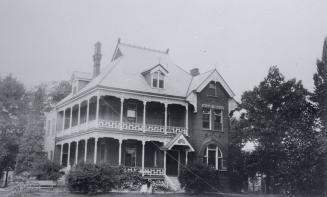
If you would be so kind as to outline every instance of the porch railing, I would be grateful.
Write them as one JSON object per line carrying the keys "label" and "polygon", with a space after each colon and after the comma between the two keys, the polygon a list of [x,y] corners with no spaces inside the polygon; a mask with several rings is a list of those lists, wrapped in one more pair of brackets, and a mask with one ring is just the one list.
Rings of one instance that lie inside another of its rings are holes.
{"label": "porch railing", "polygon": [[143,171],[141,167],[124,167],[125,171],[130,172],[139,172],[143,174],[145,176],[164,176],[165,174],[165,169],[163,168],[146,167],[145,167]]}
{"label": "porch railing", "polygon": [[59,137],[72,134],[80,131],[85,130],[92,128],[102,128],[115,129],[119,130],[119,129],[138,132],[142,132],[144,131],[148,133],[152,133],[173,134],[183,133],[187,135],[187,130],[185,127],[181,127],[167,126],[167,132],[165,132],[165,127],[164,125],[160,125],[146,124],[145,126],[145,131],[142,123],[139,123],[123,122],[121,126],[120,121],[106,120],[100,120],[97,122],[94,120],[88,122],[77,125],[71,128],[66,129],[57,133],[58,138]]}
{"label": "porch railing", "polygon": [[178,127],[168,126],[167,129],[167,133],[178,134],[178,133],[182,133],[186,134],[186,128],[184,127]]}

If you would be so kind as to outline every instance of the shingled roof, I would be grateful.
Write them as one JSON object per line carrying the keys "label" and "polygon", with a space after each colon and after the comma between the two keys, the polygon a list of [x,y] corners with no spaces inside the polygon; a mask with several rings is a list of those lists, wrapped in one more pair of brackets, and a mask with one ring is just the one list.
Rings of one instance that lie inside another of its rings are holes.
{"label": "shingled roof", "polygon": [[[198,90],[205,81],[212,77],[219,81],[232,98],[234,94],[226,83],[222,78],[216,69],[214,69],[194,77],[172,61],[167,51],[162,51],[146,48],[124,43],[118,41],[112,60],[109,65],[103,68],[100,74],[81,90],[80,93],[87,91],[96,87],[104,87],[132,91],[151,93],[185,98],[193,92]],[[157,88],[153,88],[146,82],[143,73],[159,65],[162,66],[168,73],[165,77],[165,86],[163,89]],[[79,94],[73,95],[71,94],[57,104],[59,105],[69,100],[73,97]]]}

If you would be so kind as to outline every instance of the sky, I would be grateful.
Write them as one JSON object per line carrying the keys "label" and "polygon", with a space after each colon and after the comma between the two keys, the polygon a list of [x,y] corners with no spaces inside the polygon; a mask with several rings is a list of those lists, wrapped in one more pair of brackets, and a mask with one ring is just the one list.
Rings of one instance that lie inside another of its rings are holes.
{"label": "sky", "polygon": [[161,50],[170,49],[170,54],[175,63],[185,69],[199,68],[201,73],[216,67],[234,92],[238,101],[244,91],[253,89],[266,76],[270,66],[277,65],[287,79],[294,78],[302,80],[306,88],[313,90],[313,81],[312,76],[316,69],[316,60],[321,57],[323,41],[327,35],[327,0],[293,0],[273,0],[269,1],[255,0],[198,1],[190,0],[116,0],[58,0],[54,1],[46,0],[0,0],[0,76],[3,77],[11,73],[30,88],[40,83],[61,80],[70,80],[73,71],[92,72],[94,44],[99,40],[102,44],[102,67],[108,65],[119,37],[124,42]]}

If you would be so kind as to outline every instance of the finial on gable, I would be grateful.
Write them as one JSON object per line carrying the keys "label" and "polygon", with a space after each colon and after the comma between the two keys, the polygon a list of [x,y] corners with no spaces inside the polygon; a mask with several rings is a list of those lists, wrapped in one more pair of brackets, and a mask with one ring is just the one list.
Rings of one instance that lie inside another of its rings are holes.
{"label": "finial on gable", "polygon": [[169,48],[166,49],[166,54],[169,54]]}
{"label": "finial on gable", "polygon": [[121,41],[121,38],[118,38],[118,45]]}

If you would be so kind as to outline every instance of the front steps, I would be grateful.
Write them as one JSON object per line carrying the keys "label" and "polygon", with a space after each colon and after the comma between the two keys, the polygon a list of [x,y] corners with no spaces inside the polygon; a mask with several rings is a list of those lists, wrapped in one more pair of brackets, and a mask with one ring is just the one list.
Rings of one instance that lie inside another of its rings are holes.
{"label": "front steps", "polygon": [[172,176],[165,176],[165,180],[168,185],[169,188],[175,192],[184,192],[184,191],[181,187],[181,185],[178,179],[178,177]]}

